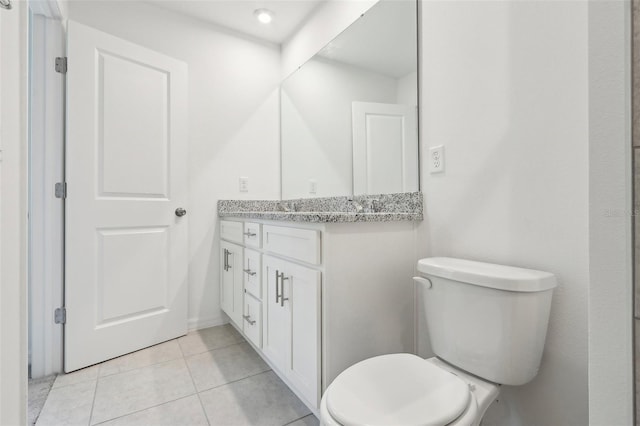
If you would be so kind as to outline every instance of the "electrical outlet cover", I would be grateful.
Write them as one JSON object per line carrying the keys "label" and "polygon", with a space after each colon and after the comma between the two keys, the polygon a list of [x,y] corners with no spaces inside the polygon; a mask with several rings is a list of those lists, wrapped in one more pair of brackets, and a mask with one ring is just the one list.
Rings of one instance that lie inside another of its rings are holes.
{"label": "electrical outlet cover", "polygon": [[430,173],[440,173],[444,171],[444,160],[445,162],[444,153],[444,145],[429,148],[429,167]]}

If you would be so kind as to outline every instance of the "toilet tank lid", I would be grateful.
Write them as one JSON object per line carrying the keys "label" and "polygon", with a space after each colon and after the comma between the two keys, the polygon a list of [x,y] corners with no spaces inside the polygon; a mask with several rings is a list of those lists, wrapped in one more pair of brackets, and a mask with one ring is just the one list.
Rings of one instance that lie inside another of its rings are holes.
{"label": "toilet tank lid", "polygon": [[468,260],[444,257],[434,257],[419,260],[417,268],[420,273],[490,288],[516,292],[537,292],[552,289],[558,285],[555,275],[547,272]]}

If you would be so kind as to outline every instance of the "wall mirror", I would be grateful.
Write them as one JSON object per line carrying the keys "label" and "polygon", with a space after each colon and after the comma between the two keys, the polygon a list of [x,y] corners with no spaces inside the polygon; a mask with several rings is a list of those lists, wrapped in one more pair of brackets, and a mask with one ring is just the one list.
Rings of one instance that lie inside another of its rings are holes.
{"label": "wall mirror", "polygon": [[415,0],[381,0],[281,84],[281,100],[282,199],[286,199],[410,192],[419,190],[417,99],[417,5]]}

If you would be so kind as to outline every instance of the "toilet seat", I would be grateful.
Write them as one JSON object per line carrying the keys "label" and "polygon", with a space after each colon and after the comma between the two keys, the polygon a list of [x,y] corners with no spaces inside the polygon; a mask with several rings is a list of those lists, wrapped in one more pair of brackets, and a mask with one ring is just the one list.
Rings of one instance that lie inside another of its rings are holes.
{"label": "toilet seat", "polygon": [[456,375],[412,354],[392,354],[367,359],[352,366],[340,374],[329,387],[324,398],[328,412],[335,421],[344,426],[367,425],[421,425],[447,425],[465,413],[475,400],[471,395],[468,384]]}

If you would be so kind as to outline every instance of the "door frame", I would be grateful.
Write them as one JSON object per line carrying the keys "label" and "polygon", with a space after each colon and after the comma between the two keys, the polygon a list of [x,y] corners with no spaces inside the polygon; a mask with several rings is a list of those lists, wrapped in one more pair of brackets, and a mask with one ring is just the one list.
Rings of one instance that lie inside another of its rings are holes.
{"label": "door frame", "polygon": [[29,301],[29,354],[30,377],[35,378],[63,372],[63,325],[54,323],[54,310],[64,305],[64,200],[52,197],[56,182],[64,182],[64,76],[54,71],[54,58],[65,55],[65,35],[61,13],[55,1],[30,1],[30,30],[29,100],[30,106],[29,154],[29,215],[28,228],[29,250],[28,273]]}

